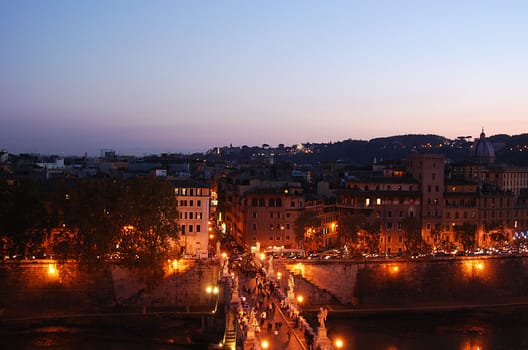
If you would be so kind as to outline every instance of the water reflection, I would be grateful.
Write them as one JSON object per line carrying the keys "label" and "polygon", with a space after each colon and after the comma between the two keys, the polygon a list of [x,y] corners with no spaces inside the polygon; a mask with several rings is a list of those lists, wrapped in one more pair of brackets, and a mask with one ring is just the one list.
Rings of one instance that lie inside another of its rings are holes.
{"label": "water reflection", "polygon": [[362,316],[348,317],[330,314],[328,320],[329,337],[334,338],[341,337],[345,343],[344,349],[353,350],[373,349],[386,350],[444,350],[448,349],[465,350],[528,349],[528,332],[524,332],[528,325],[528,318],[525,311],[517,310],[506,311],[442,313],[394,315]]}
{"label": "water reflection", "polygon": [[[175,350],[203,349],[207,347],[207,336],[196,333],[200,330],[200,320],[187,320],[165,319],[156,317],[143,319],[131,318],[125,316],[118,320],[110,319],[92,318],[66,321],[64,320],[51,318],[47,320],[22,322],[18,324],[5,324],[0,330],[0,349],[95,349],[126,350],[145,349],[162,350],[166,349]],[[54,325],[59,322],[62,325]]]}

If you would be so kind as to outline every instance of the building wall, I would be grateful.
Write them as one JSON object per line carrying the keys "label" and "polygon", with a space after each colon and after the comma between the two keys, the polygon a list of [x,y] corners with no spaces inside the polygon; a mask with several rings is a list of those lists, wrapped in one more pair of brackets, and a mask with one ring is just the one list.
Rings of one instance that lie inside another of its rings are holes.
{"label": "building wall", "polygon": [[189,182],[176,183],[175,192],[179,215],[178,222],[181,236],[180,241],[185,254],[205,258],[208,256],[209,233],[208,231],[210,208],[210,188]]}
{"label": "building wall", "polygon": [[443,199],[444,189],[444,165],[445,159],[444,155],[438,154],[411,154],[409,157],[408,169],[412,175],[419,183],[422,196],[421,205],[422,235],[425,239],[434,227],[441,227],[443,220],[444,203]]}
{"label": "building wall", "polygon": [[294,229],[294,224],[299,212],[304,206],[304,201],[302,196],[298,195],[291,195],[283,191],[279,192],[273,191],[266,193],[249,193],[244,196],[242,207],[243,218],[239,218],[244,222],[245,231],[244,235],[246,244],[250,246],[255,246],[258,241],[262,247],[284,246],[286,248],[293,248],[296,246]]}

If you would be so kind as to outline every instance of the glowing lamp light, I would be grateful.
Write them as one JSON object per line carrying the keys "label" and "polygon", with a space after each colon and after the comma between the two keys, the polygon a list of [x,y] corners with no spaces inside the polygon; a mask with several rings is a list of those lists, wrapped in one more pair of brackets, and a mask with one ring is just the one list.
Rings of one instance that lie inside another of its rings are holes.
{"label": "glowing lamp light", "polygon": [[335,347],[339,349],[342,348],[343,348],[344,344],[343,340],[341,339],[336,339],[335,342]]}
{"label": "glowing lamp light", "polygon": [[304,299],[304,298],[302,295],[298,295],[297,298],[297,302],[299,303],[303,303]]}
{"label": "glowing lamp light", "polygon": [[264,349],[268,349],[270,344],[269,343],[267,340],[263,340],[261,344],[261,347]]}
{"label": "glowing lamp light", "polygon": [[54,277],[58,275],[58,271],[55,264],[49,264],[48,267],[48,275]]}

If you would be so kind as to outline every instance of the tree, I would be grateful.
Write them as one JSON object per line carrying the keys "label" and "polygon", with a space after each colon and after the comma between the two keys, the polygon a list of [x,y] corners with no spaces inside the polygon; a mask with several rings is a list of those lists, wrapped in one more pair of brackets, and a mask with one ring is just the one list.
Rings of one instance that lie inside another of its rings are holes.
{"label": "tree", "polygon": [[361,214],[356,214],[354,215],[341,215],[338,220],[339,236],[341,242],[349,248],[352,254],[359,254],[365,252],[374,253],[378,251],[379,249],[380,224],[379,220],[373,219],[369,216]]}
{"label": "tree", "polygon": [[0,188],[0,233],[4,254],[22,256],[35,254],[39,248],[44,238],[43,231],[46,219],[41,187],[39,183],[28,179],[21,179],[9,185],[6,181],[1,181]]}
{"label": "tree", "polygon": [[501,222],[495,221],[494,222],[490,222],[485,224],[484,227],[485,232],[487,232],[488,236],[493,244],[496,246],[500,246],[504,244],[504,243],[507,239],[505,230],[504,226]]}
{"label": "tree", "polygon": [[362,229],[364,240],[369,254],[378,253],[379,249],[380,239],[381,224],[380,224],[379,220],[370,220],[365,223]]}
{"label": "tree", "polygon": [[121,257],[120,263],[126,267],[138,269],[148,283],[154,283],[163,273],[163,266],[169,257],[171,242],[177,241],[177,210],[174,195],[174,188],[169,182],[152,177],[139,177],[126,181],[103,179],[79,180],[73,183],[62,184],[61,192],[56,201],[57,210],[61,215],[61,232],[57,235],[54,249],[56,254],[63,259],[76,258],[81,266],[89,266],[96,262],[104,262],[106,257],[117,252]]}
{"label": "tree", "polygon": [[466,250],[474,248],[476,243],[476,233],[477,225],[466,222],[462,223],[464,224],[459,225],[455,225],[455,237],[458,242],[462,245],[464,250]]}
{"label": "tree", "polygon": [[120,223],[122,228],[119,233],[116,244],[118,244],[125,260],[128,264],[143,269],[147,272],[154,272],[151,277],[155,278],[157,273],[161,273],[163,264],[169,258],[171,241],[178,240],[177,229],[177,210],[174,197],[174,188],[169,182],[150,177],[132,179],[125,184],[120,203],[121,207],[119,211],[121,215]]}
{"label": "tree", "polygon": [[58,257],[64,259],[77,259],[81,266],[89,266],[103,262],[105,257],[113,252],[115,237],[121,226],[119,211],[121,207],[120,203],[122,188],[119,182],[108,179],[80,179],[72,183],[61,183],[59,194],[56,199],[58,210],[61,214],[59,220],[60,234],[56,237],[55,252]]}
{"label": "tree", "polygon": [[358,244],[359,240],[359,231],[361,226],[366,219],[365,215],[351,215],[343,214],[339,216],[338,223],[338,236],[341,242],[342,243],[350,247],[354,247]]}
{"label": "tree", "polygon": [[420,253],[422,253],[427,249],[422,237],[420,221],[414,217],[408,217],[403,220],[402,224],[405,231],[405,243],[406,253],[410,255],[414,255]]}
{"label": "tree", "polygon": [[311,229],[312,231],[319,226],[319,221],[317,217],[317,212],[309,210],[304,210],[296,219],[294,222],[294,226],[295,240],[298,242],[303,242],[306,238],[306,234],[307,230]]}

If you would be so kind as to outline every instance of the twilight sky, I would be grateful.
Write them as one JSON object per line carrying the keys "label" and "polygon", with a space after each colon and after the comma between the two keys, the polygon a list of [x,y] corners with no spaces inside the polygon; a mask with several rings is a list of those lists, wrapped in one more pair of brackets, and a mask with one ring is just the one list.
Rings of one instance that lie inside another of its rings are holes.
{"label": "twilight sky", "polygon": [[97,154],[104,148],[114,149],[120,154],[205,151],[213,146],[270,145],[362,139],[410,133],[432,133],[452,138],[463,135],[477,137],[483,126],[487,135],[528,133],[528,1],[448,1],[376,1],[300,1],[98,0],[8,0],[0,2],[0,147],[12,153]]}

